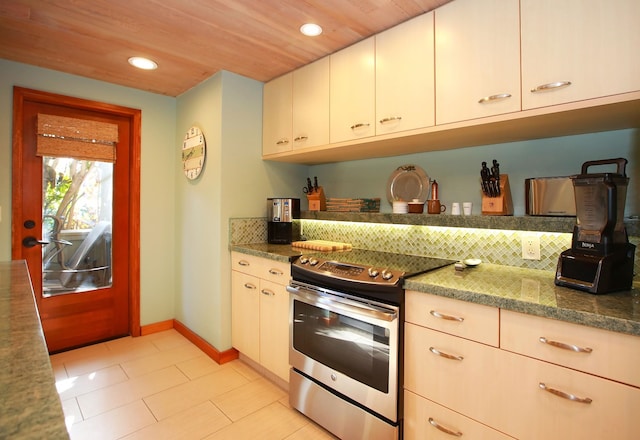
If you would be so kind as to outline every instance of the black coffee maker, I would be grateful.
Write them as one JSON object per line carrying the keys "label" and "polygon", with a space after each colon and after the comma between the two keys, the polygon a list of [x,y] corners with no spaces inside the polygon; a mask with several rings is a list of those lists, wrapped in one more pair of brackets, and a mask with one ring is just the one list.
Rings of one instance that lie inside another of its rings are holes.
{"label": "black coffee maker", "polygon": [[294,219],[300,219],[300,199],[292,198],[267,198],[267,216],[268,220],[267,227],[267,233],[268,243],[273,244],[289,244],[300,239],[300,231],[299,222],[294,222]]}
{"label": "black coffee maker", "polygon": [[[576,205],[577,221],[573,231],[572,248],[561,253],[558,261],[555,284],[589,292],[595,294],[602,294],[622,290],[630,290],[632,286],[635,246],[629,243],[625,226],[623,221],[627,187],[629,180],[625,173],[627,160],[622,158],[584,162],[580,175],[571,177],[574,187]],[[589,167],[601,165],[617,165],[617,173],[588,173]]]}

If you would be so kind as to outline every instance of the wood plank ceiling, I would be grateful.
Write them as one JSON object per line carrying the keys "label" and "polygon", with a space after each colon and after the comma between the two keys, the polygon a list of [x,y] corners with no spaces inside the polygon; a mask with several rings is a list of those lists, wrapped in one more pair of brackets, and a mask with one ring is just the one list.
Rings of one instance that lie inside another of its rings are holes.
{"label": "wood plank ceiling", "polygon": [[[452,0],[0,0],[0,58],[91,78],[169,96],[178,96],[222,69],[261,81],[267,81],[352,44],[362,39],[435,8]],[[144,56],[155,60],[160,67],[154,71],[141,71],[128,65],[127,59],[132,56]],[[301,35],[298,28],[305,22],[315,22],[323,27],[324,33],[316,38]]]}

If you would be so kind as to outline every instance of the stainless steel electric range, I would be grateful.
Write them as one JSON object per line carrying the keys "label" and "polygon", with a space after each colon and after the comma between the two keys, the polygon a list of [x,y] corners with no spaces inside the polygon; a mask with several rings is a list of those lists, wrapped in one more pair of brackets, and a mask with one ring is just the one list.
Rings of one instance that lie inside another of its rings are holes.
{"label": "stainless steel electric range", "polygon": [[454,263],[454,260],[353,249],[354,250],[302,255],[292,265],[292,280],[287,289],[290,293],[290,402],[292,406],[343,440],[358,439],[396,439],[400,437],[402,418],[402,365],[403,359],[404,279]]}

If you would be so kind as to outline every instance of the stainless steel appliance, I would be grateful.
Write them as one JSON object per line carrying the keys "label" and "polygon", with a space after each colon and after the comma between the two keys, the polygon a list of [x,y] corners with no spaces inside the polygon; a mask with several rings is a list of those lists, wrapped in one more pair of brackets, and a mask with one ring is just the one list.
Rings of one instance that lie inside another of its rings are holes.
{"label": "stainless steel appliance", "polygon": [[531,178],[525,179],[525,200],[526,214],[536,216],[576,216],[576,211],[574,187],[571,177],[547,177]]}
{"label": "stainless steel appliance", "polygon": [[290,293],[290,404],[343,440],[365,439],[370,440],[399,438],[402,419],[402,386],[404,299],[403,280],[408,277],[454,263],[453,260],[403,255],[356,249],[344,251],[303,255],[292,264],[292,280],[287,288]]}
{"label": "stainless steel appliance", "polygon": [[267,236],[268,243],[275,244],[289,244],[293,241],[299,240],[300,236],[299,225],[293,221],[300,218],[300,199],[292,198],[268,198],[267,201]]}
{"label": "stainless steel appliance", "polygon": [[[586,291],[590,293],[599,294],[632,289],[635,246],[629,243],[625,226],[623,221],[627,187],[629,180],[625,172],[627,160],[622,158],[585,162],[582,166],[581,174],[572,178],[575,191],[577,221],[573,231],[572,248],[561,253],[558,263],[555,284]],[[603,165],[616,165],[616,173],[589,173],[589,168]]]}

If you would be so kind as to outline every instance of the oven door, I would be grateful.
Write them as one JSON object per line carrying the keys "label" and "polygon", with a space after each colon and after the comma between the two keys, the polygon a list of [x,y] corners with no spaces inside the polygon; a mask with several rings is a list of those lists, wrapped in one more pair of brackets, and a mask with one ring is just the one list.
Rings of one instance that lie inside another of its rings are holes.
{"label": "oven door", "polygon": [[394,423],[398,421],[398,379],[399,307],[359,299],[351,295],[319,288],[294,281],[287,289],[290,293],[290,365],[305,375]]}

